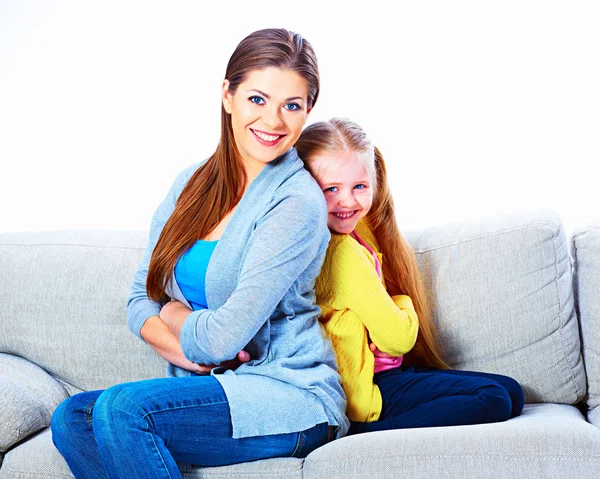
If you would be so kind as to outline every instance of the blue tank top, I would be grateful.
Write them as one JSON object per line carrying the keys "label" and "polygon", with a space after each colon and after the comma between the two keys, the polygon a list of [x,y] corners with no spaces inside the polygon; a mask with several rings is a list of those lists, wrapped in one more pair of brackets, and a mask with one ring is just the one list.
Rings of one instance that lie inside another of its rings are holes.
{"label": "blue tank top", "polygon": [[175,269],[175,278],[184,296],[188,301],[194,311],[208,308],[206,297],[206,274],[209,262],[218,241],[209,241],[199,240],[182,255],[176,264]]}

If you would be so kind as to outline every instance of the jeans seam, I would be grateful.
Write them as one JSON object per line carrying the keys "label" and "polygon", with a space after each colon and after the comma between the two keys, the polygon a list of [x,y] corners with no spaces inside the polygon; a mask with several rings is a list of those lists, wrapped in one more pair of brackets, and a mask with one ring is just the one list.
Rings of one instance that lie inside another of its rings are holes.
{"label": "jeans seam", "polygon": [[298,433],[298,437],[297,441],[296,446],[290,457],[296,457],[297,452],[300,450],[303,445],[303,442],[304,434],[302,431]]}
{"label": "jeans seam", "polygon": [[153,414],[174,410],[191,408],[209,406],[228,404],[228,401],[221,401],[219,402],[213,402],[205,404],[198,404],[172,407],[159,409],[148,412],[141,417],[144,419]]}
{"label": "jeans seam", "polygon": [[93,402],[89,404],[84,408],[85,418],[89,425],[93,427],[93,409],[95,405],[96,401],[95,399]]}
{"label": "jeans seam", "polygon": [[165,462],[164,457],[163,457],[157,444],[155,439],[154,434],[151,434],[152,440],[156,453],[159,456],[162,463],[164,469],[169,478],[173,478],[166,463]]}

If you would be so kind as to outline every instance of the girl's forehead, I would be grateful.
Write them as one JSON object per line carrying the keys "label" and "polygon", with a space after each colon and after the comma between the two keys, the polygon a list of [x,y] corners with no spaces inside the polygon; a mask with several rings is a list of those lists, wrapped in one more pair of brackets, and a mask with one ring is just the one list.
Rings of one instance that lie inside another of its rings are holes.
{"label": "girl's forehead", "polygon": [[353,151],[349,152],[345,150],[338,150],[334,151],[323,151],[313,159],[313,170],[320,181],[337,181],[352,180],[358,177],[363,177],[368,178],[368,173],[365,165],[360,153]]}

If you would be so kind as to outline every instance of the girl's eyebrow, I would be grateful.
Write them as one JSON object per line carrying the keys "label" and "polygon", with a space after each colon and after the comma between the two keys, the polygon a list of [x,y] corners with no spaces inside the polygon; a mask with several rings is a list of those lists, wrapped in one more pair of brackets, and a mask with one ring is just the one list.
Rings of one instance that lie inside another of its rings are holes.
{"label": "girl's eyebrow", "polygon": [[[267,94],[259,90],[255,89],[250,89],[252,90],[248,90],[248,92],[256,92],[268,99],[271,99],[270,95]],[[285,101],[301,100],[303,101],[305,99],[299,96],[298,96],[296,97],[291,97],[284,100]]]}

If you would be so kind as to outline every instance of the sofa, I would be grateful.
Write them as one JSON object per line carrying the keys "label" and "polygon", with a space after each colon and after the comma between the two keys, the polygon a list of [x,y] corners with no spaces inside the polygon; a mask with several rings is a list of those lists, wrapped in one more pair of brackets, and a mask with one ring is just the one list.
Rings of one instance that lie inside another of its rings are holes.
{"label": "sofa", "polygon": [[[399,478],[422,479],[447,478],[557,478],[590,479],[600,477],[600,220],[576,228],[568,238],[557,212],[540,209],[408,231],[404,235],[414,249],[428,290],[444,358],[454,368],[504,374],[516,378],[524,388],[526,404],[521,416],[502,423],[467,426],[395,430],[344,437],[315,450],[305,459],[281,458],[215,468],[180,465],[183,478]],[[147,241],[147,231],[58,231],[54,232],[0,233],[0,479],[72,478],[67,465],[54,447],[48,426],[53,410],[64,398],[82,391],[106,388],[115,383],[164,376],[165,362],[127,330],[125,299]]]}

